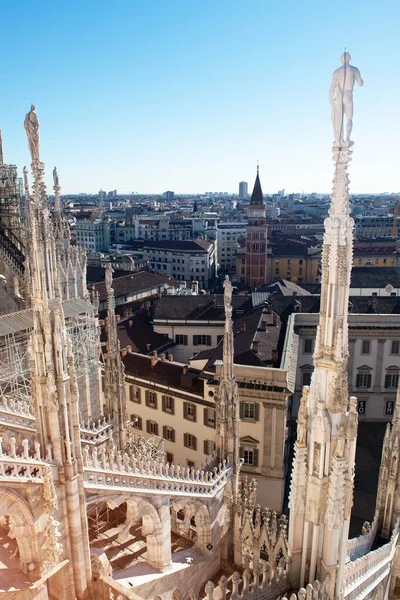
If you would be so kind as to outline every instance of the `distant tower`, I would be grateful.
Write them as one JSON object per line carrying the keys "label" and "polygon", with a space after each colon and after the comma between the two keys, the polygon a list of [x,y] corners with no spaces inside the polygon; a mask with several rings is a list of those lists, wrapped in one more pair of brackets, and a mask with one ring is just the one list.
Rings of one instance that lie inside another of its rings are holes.
{"label": "distant tower", "polygon": [[248,217],[248,224],[246,230],[247,241],[246,244],[246,283],[252,287],[259,286],[265,284],[267,279],[267,233],[266,210],[259,177],[259,169],[257,166],[257,174],[252,194],[250,203],[247,209]]}
{"label": "distant tower", "polygon": [[393,214],[393,222],[392,235],[393,239],[397,239],[398,230],[398,226],[397,224],[398,220],[399,208],[399,200],[397,197],[396,199]]}
{"label": "distant tower", "polygon": [[243,181],[239,183],[239,199],[247,199],[248,197],[248,183],[244,181]]}

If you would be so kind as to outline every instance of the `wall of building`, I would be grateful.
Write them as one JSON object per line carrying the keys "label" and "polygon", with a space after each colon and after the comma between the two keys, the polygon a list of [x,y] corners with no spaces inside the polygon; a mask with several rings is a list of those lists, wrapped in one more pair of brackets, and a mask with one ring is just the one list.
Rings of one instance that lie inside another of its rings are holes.
{"label": "wall of building", "polygon": [[[353,314],[349,313],[349,361],[348,365],[349,381],[349,394],[358,397],[358,409],[360,421],[390,421],[396,396],[398,377],[400,370],[400,315],[368,314]],[[313,368],[313,354],[318,314],[295,314],[295,329],[299,336],[299,348],[292,418],[296,418],[302,385],[309,383],[309,378]],[[362,378],[357,379],[357,375],[366,375]],[[391,375],[390,380],[386,376]]]}

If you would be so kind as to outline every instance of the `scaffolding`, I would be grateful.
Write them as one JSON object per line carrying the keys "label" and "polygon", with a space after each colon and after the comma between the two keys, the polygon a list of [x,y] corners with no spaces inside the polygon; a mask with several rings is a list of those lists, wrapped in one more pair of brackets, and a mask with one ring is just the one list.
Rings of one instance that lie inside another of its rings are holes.
{"label": "scaffolding", "polygon": [[13,332],[0,337],[0,406],[12,412],[29,416],[33,416],[33,408],[31,398],[31,385],[30,381],[31,371],[31,359],[28,342],[30,332]]}
{"label": "scaffolding", "polygon": [[71,340],[73,349],[75,373],[78,379],[94,371],[99,369],[101,347],[100,342],[98,321],[93,311],[85,314],[68,318],[66,325],[67,333]]}

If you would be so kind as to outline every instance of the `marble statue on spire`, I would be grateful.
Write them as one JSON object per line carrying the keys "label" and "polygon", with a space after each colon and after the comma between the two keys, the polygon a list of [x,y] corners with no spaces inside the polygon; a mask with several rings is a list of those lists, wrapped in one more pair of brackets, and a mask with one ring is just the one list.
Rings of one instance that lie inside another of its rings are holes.
{"label": "marble statue on spire", "polygon": [[[361,87],[363,84],[359,69],[350,64],[351,57],[348,52],[344,52],[341,57],[342,66],[334,71],[331,85],[329,93],[329,98],[332,108],[332,119],[335,144],[340,145],[343,141],[351,142],[350,137],[352,129],[353,109],[353,91],[355,80]],[[344,136],[344,116],[346,119],[346,139]]]}
{"label": "marble statue on spire", "polygon": [[24,127],[26,131],[28,139],[29,148],[33,164],[34,163],[39,160],[40,149],[39,148],[40,144],[39,135],[39,123],[38,118],[36,114],[36,106],[32,104],[30,112],[26,114],[24,122]]}

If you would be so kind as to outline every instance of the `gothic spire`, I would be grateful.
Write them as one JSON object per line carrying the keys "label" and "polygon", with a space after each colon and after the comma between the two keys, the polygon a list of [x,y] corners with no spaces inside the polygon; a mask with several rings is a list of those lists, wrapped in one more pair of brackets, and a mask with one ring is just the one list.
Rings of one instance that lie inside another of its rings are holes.
{"label": "gothic spire", "polygon": [[257,164],[257,173],[253,190],[251,198],[250,205],[264,205],[264,201],[263,196],[260,180],[259,173],[259,167]]}
{"label": "gothic spire", "polygon": [[232,321],[232,292],[233,288],[228,276],[226,276],[224,284],[225,328],[223,347],[223,357],[222,374],[219,385],[216,401],[216,447],[218,460],[221,461],[225,459],[233,465],[234,475],[234,494],[236,495],[238,487],[240,419],[239,410],[239,393],[234,370],[234,339]]}
{"label": "gothic spire", "polygon": [[108,263],[105,270],[105,279],[107,294],[107,355],[105,359],[104,377],[105,381],[105,397],[106,403],[109,413],[113,413],[116,419],[117,427],[117,432],[119,449],[122,450],[126,445],[127,409],[124,370],[124,366],[121,359],[115,312],[115,299],[114,290],[112,286],[112,268],[111,263]]}

